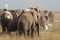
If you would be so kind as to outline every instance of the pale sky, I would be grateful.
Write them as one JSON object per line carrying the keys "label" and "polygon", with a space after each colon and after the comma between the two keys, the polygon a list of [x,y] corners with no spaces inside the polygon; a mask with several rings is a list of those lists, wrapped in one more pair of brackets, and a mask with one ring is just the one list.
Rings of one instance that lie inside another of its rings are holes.
{"label": "pale sky", "polygon": [[28,8],[31,4],[33,6],[37,6],[42,9],[50,10],[55,11],[60,11],[60,0],[0,0],[0,8],[5,8],[5,6],[3,5],[8,4],[9,9],[23,9]]}

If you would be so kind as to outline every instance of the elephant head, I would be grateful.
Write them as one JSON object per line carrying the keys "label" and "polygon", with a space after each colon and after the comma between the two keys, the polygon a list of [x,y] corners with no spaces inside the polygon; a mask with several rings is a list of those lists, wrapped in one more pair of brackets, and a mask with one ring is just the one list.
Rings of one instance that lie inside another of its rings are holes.
{"label": "elephant head", "polygon": [[13,18],[13,16],[9,11],[5,10],[2,12],[1,18],[2,30],[2,32],[6,31],[7,25],[10,23],[8,22],[12,22]]}
{"label": "elephant head", "polygon": [[3,12],[5,13],[5,18],[9,20],[13,20],[13,15],[8,11]]}

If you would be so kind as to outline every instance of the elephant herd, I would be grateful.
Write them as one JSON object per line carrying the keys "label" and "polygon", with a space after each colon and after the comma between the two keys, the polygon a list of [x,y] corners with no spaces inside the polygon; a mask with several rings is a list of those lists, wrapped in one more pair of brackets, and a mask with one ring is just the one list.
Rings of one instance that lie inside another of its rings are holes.
{"label": "elephant herd", "polygon": [[23,35],[25,36],[29,36],[33,37],[36,32],[39,37],[39,33],[41,29],[41,27],[42,27],[44,31],[46,23],[48,20],[50,16],[49,17],[47,16],[46,15],[47,11],[43,12],[38,8],[37,7],[35,8],[29,7],[31,8],[29,8],[26,10],[19,10],[21,9],[15,10],[9,10],[3,9],[3,11],[1,17],[1,21],[2,29],[2,33],[5,33],[6,32],[10,34],[12,32],[17,31],[19,35],[25,34]]}

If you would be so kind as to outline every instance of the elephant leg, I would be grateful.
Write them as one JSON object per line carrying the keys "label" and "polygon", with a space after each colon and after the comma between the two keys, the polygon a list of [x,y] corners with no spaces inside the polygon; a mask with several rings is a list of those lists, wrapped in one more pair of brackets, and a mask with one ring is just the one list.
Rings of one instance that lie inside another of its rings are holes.
{"label": "elephant leg", "polygon": [[19,31],[19,35],[22,35],[24,31],[23,32],[22,26],[18,28],[20,29],[17,31]]}
{"label": "elephant leg", "polygon": [[38,35],[39,37],[39,27],[37,27]]}
{"label": "elephant leg", "polygon": [[39,37],[39,24],[37,22],[37,31]]}
{"label": "elephant leg", "polygon": [[33,38],[34,31],[35,25],[35,23],[33,23],[31,27],[31,37]]}
{"label": "elephant leg", "polygon": [[20,27],[18,29],[18,35],[21,36],[22,35],[22,31]]}
{"label": "elephant leg", "polygon": [[45,26],[44,21],[43,23],[42,21],[41,25],[43,32],[45,28]]}
{"label": "elephant leg", "polygon": [[20,23],[19,30],[19,35],[20,35],[24,34],[25,38],[27,34],[27,29],[25,27],[22,23]]}
{"label": "elephant leg", "polygon": [[24,37],[28,36],[27,35],[27,30],[26,29],[22,32],[24,32]]}
{"label": "elephant leg", "polygon": [[22,35],[22,31],[20,29],[19,31],[19,35]]}
{"label": "elephant leg", "polygon": [[33,27],[32,29],[31,27],[31,37],[33,37],[34,31]]}
{"label": "elephant leg", "polygon": [[18,23],[18,28],[17,26],[18,33],[21,37],[22,34],[22,24],[20,23]]}
{"label": "elephant leg", "polygon": [[29,24],[27,32],[27,36],[30,36],[31,30],[31,28],[32,24]]}
{"label": "elephant leg", "polygon": [[2,33],[6,32],[6,27],[4,26],[2,26]]}

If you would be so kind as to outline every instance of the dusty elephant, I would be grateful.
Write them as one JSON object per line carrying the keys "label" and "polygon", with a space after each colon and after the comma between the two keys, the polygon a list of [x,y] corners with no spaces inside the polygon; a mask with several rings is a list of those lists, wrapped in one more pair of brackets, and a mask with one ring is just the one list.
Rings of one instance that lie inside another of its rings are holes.
{"label": "dusty elephant", "polygon": [[[23,12],[23,10],[15,10],[15,12],[13,14],[14,15],[14,19],[12,20],[12,22],[9,23],[8,26],[7,30],[8,30],[8,33],[14,32],[17,31],[18,19],[19,19],[19,15],[21,15],[22,12]],[[15,14],[15,15],[14,14]]]}
{"label": "dusty elephant", "polygon": [[2,28],[2,32],[6,32],[8,23],[12,21],[13,20],[13,16],[10,12],[5,9],[4,10],[1,16],[1,20]]}
{"label": "dusty elephant", "polygon": [[51,10],[48,14],[48,16],[50,23],[53,23],[54,17],[54,15]]}
{"label": "dusty elephant", "polygon": [[[34,33],[35,21],[32,15],[33,15],[32,12],[25,12],[25,13],[23,13],[22,15],[21,14],[19,20],[18,20],[18,31],[19,31],[19,34],[22,34],[23,33],[26,36],[27,35],[29,36],[29,34],[31,34],[32,37],[33,37],[33,33]],[[31,32],[31,33],[30,33]]]}
{"label": "dusty elephant", "polygon": [[40,15],[41,17],[40,13],[41,13],[39,9],[40,8],[35,7],[37,8],[31,8],[33,7],[29,8],[30,10],[29,11],[33,13],[33,17],[35,21],[35,32],[37,32],[38,34],[39,37],[39,32],[40,22]]}
{"label": "dusty elephant", "polygon": [[[11,13],[12,11],[13,13],[13,10],[11,11],[4,9],[4,10],[1,16],[1,20],[2,28],[2,32],[4,32],[8,31],[7,28],[8,28],[8,24],[11,22],[12,22],[16,15]],[[14,17],[14,15],[15,15],[15,16]]]}

